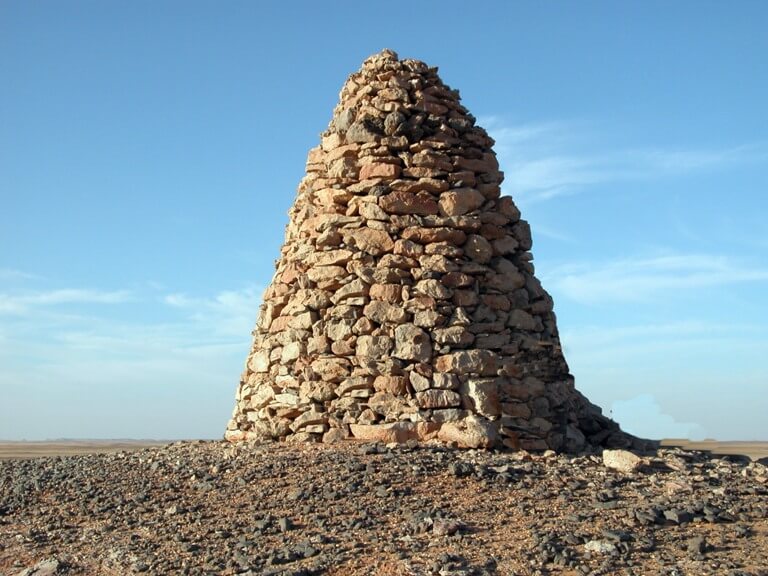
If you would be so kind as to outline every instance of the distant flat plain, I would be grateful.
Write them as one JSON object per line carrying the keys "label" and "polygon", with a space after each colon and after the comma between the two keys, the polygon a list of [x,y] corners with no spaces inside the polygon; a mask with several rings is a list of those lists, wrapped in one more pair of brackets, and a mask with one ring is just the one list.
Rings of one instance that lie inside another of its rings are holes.
{"label": "distant flat plain", "polygon": [[[128,450],[136,450],[147,447],[160,446],[173,442],[168,440],[65,440],[43,441],[0,441],[0,459],[15,459],[113,452]],[[678,446],[684,449],[693,450],[703,450],[719,455],[744,455],[756,460],[768,457],[768,441],[717,441],[713,440],[693,441],[678,439],[667,439],[662,441],[662,446]]]}
{"label": "distant flat plain", "polygon": [[40,441],[0,441],[0,459],[20,459],[53,456],[68,456],[72,455],[117,452],[127,450],[135,450],[147,447],[160,446],[170,443],[172,441],[144,440],[131,440],[122,439],[118,440],[62,440]]}
{"label": "distant flat plain", "polygon": [[756,460],[768,457],[768,441],[721,441],[711,440],[693,441],[681,439],[666,439],[661,441],[662,446],[677,446],[687,450],[698,450],[707,451],[717,455],[744,455]]}

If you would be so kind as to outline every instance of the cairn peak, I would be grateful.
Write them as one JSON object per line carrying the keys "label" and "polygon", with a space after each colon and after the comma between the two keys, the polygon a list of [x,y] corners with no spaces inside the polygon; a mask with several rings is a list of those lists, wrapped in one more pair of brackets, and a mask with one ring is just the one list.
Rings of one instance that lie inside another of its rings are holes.
{"label": "cairn peak", "polygon": [[237,391],[235,411],[224,436],[231,441],[266,438],[332,442],[350,438],[387,441],[439,440],[463,447],[497,447],[578,451],[602,445],[627,446],[634,441],[576,390],[560,346],[552,300],[533,274],[530,228],[509,196],[500,195],[503,176],[492,148],[494,142],[461,104],[458,92],[443,84],[436,69],[386,49],[370,57],[347,80],[319,146],[309,151],[304,179],[299,184],[273,280],[266,290],[250,353]]}

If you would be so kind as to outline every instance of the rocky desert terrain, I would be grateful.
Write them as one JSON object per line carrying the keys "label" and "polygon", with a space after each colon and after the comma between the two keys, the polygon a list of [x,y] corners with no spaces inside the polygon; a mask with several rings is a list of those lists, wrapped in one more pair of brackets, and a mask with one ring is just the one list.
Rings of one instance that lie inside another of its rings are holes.
{"label": "rocky desert terrain", "polygon": [[768,470],[762,463],[738,456],[713,457],[705,453],[666,447],[638,458],[624,452],[573,456],[544,453],[457,450],[442,445],[337,443],[333,445],[277,443],[237,444],[197,441],[119,452],[0,461],[0,574],[11,576],[162,574],[203,575],[544,575],[768,575]]}

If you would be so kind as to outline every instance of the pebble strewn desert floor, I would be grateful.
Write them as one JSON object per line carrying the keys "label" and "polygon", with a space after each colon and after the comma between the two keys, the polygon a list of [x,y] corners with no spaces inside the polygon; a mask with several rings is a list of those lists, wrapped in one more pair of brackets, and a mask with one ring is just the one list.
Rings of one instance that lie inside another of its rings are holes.
{"label": "pebble strewn desert floor", "polygon": [[607,467],[600,455],[581,456],[454,450],[441,446],[339,444],[333,446],[298,444],[229,445],[221,442],[187,442],[137,450],[86,455],[0,461],[0,574],[16,576],[160,574],[337,575],[598,575],[768,575],[768,468],[745,457],[714,457],[670,447],[644,457],[638,469],[627,473]]}

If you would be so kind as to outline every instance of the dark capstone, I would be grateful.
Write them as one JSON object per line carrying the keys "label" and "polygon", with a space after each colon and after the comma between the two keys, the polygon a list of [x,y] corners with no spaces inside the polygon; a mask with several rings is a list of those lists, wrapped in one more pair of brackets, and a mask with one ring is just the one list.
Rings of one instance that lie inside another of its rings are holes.
{"label": "dark capstone", "polygon": [[333,121],[334,127],[337,131],[342,132],[346,132],[353,123],[355,118],[355,114],[354,110],[347,108],[337,115]]}
{"label": "dark capstone", "polygon": [[366,117],[356,121],[350,125],[347,131],[346,138],[348,142],[362,143],[373,142],[379,139],[384,132],[384,122],[378,118]]}
{"label": "dark capstone", "polygon": [[635,510],[635,516],[639,522],[646,525],[663,523],[664,517],[660,509],[654,508],[650,509],[639,509]]}
{"label": "dark capstone", "polygon": [[630,540],[634,537],[628,532],[620,530],[603,530],[602,533],[603,537],[609,540],[616,542],[625,542]]}
{"label": "dark capstone", "polygon": [[474,467],[470,464],[465,462],[453,462],[449,467],[449,472],[453,475],[457,477],[464,477],[472,475],[474,471]]}
{"label": "dark capstone", "polygon": [[283,517],[278,520],[278,527],[281,533],[282,532],[286,532],[292,529],[292,524],[290,520],[290,519]]}
{"label": "dark capstone", "polygon": [[398,112],[391,112],[385,117],[384,124],[384,130],[385,134],[392,136],[397,135],[405,121],[405,116]]}
{"label": "dark capstone", "polygon": [[368,193],[370,196],[379,197],[389,193],[391,190],[389,186],[381,184],[379,184],[372,187],[371,188]]}
{"label": "dark capstone", "polygon": [[294,547],[294,551],[300,556],[304,558],[309,558],[314,556],[318,554],[320,551],[307,542],[302,542]]}
{"label": "dark capstone", "polygon": [[452,129],[456,130],[460,134],[472,129],[473,124],[469,118],[465,117],[464,118],[458,117],[460,118],[449,118],[447,123]]}
{"label": "dark capstone", "polygon": [[743,455],[723,455],[719,459],[729,462],[731,462],[745,466],[751,463],[751,458],[747,456]]}
{"label": "dark capstone", "polygon": [[664,517],[668,520],[677,524],[682,524],[690,522],[693,518],[692,514],[686,511],[677,509],[670,509],[664,511]]}
{"label": "dark capstone", "polygon": [[690,553],[694,555],[702,554],[708,550],[709,546],[704,536],[695,536],[688,541],[687,548]]}

